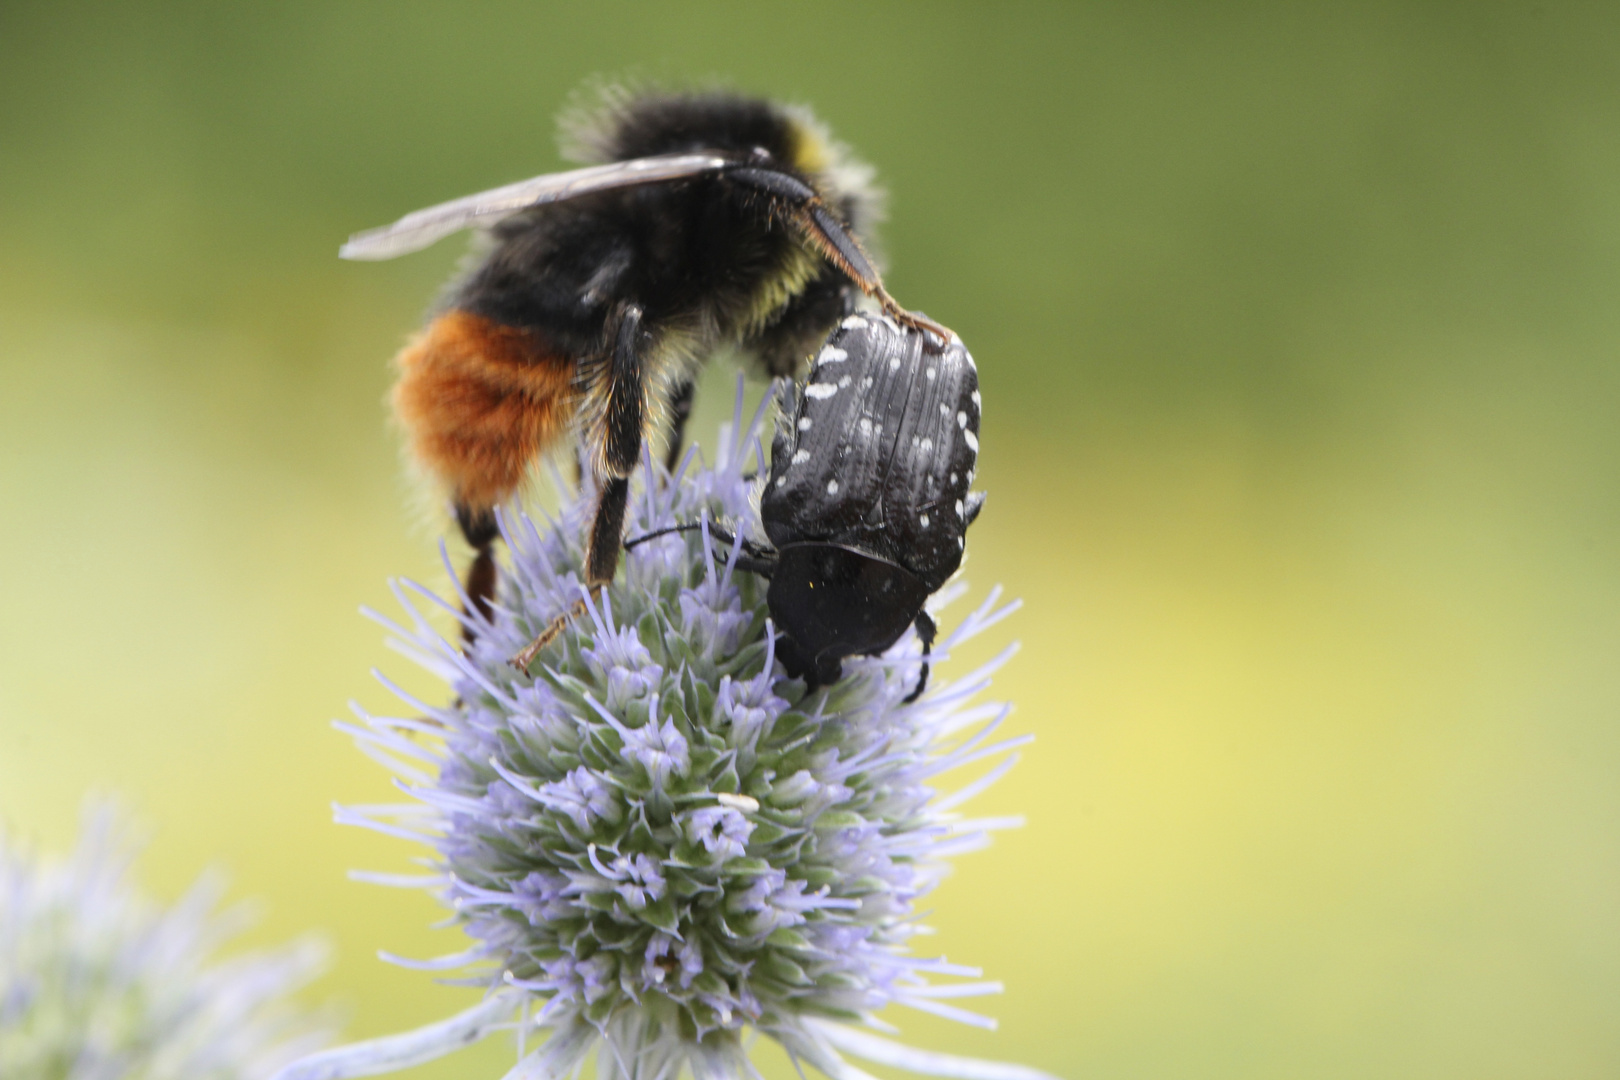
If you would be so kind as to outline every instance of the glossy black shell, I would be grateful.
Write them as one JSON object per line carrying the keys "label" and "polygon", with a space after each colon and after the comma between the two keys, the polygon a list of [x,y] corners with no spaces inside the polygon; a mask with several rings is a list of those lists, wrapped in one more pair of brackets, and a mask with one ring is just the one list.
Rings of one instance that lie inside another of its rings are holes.
{"label": "glossy black shell", "polygon": [[788,672],[824,684],[840,678],[842,657],[886,651],[917,619],[926,600],[960,567],[967,529],[984,497],[970,492],[977,460],[980,400],[973,360],[957,339],[940,352],[925,351],[923,336],[876,315],[855,315],[846,319],[819,352],[805,385],[787,389],[761,508],[764,529],[779,553],[766,599],[783,636],[779,651]]}
{"label": "glossy black shell", "polygon": [[960,565],[967,528],[980,497],[969,494],[978,455],[980,400],[976,369],[967,349],[956,338],[940,353],[924,351],[924,336],[877,315],[847,317],[818,353],[806,384],[789,392],[772,449],[771,473],[760,504],[765,533],[778,549],[803,541],[828,541],[890,560],[921,578],[930,593],[942,586]]}

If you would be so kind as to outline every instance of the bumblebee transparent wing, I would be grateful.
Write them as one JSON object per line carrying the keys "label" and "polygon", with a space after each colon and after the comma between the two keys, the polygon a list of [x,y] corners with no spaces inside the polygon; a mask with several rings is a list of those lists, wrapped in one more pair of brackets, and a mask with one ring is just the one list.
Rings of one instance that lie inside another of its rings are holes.
{"label": "bumblebee transparent wing", "polygon": [[558,202],[594,192],[715,172],[732,163],[725,158],[706,154],[683,154],[649,157],[547,174],[412,212],[393,224],[355,234],[340,249],[340,257],[353,260],[380,261],[417,251],[458,230],[475,225],[492,223],[510,214],[537,205]]}

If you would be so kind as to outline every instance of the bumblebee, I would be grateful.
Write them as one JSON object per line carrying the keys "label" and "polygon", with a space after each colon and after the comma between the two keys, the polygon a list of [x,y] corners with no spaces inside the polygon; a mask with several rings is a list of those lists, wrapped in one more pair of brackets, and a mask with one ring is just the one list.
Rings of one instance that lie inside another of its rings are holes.
{"label": "bumblebee", "polygon": [[[877,267],[859,239],[872,225],[877,206],[868,168],[851,158],[806,111],[727,92],[614,94],[566,130],[582,168],[538,177],[411,213],[393,225],[354,235],[339,253],[348,259],[381,260],[416,251],[463,227],[487,231],[487,252],[450,289],[430,323],[399,353],[392,402],[414,458],[447,486],[460,530],[476,553],[465,578],[470,627],[488,616],[495,587],[496,508],[515,494],[536,458],[573,437],[599,496],[586,539],[585,585],[594,593],[612,580],[618,561],[629,482],[644,443],[664,429],[666,465],[678,454],[699,365],[720,349],[735,348],[769,377],[792,376],[865,293],[898,322],[950,339],[949,330],[901,308],[884,289]],[[556,620],[512,661],[524,669],[584,602]]]}

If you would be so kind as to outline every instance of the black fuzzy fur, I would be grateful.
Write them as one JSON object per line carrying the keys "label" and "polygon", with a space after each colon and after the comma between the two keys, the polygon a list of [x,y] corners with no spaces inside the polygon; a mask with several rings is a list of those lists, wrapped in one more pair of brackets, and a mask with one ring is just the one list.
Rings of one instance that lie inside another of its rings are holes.
{"label": "black fuzzy fur", "polygon": [[[586,578],[592,588],[612,580],[617,562],[630,473],[660,409],[650,399],[667,398],[672,461],[696,364],[727,345],[741,348],[769,376],[799,374],[811,352],[855,305],[856,289],[844,273],[852,273],[880,292],[875,269],[845,230],[859,230],[869,191],[833,189],[839,173],[814,174],[831,152],[804,119],[767,101],[717,91],[697,94],[641,94],[610,101],[593,122],[574,132],[588,154],[603,162],[693,151],[726,158],[737,166],[714,174],[598,191],[514,214],[495,225],[490,253],[450,293],[449,306],[501,325],[529,331],[539,346],[536,362],[564,359],[575,373],[583,449],[602,490],[588,537]],[[469,514],[462,514],[463,527],[479,553],[468,588],[475,610],[486,611],[494,577],[483,572],[489,553]],[[562,616],[519,656],[524,665],[562,628]],[[811,247],[804,229],[817,232],[824,247]]]}
{"label": "black fuzzy fur", "polygon": [[[727,344],[740,345],[769,376],[796,373],[811,350],[853,306],[856,291],[838,271],[824,265],[783,305],[761,319],[760,301],[802,258],[804,240],[786,219],[791,210],[785,198],[726,177],[701,177],[597,193],[525,212],[502,221],[494,231],[495,247],[453,294],[450,304],[500,323],[537,331],[559,353],[582,358],[606,352],[609,315],[621,303],[639,304],[654,353],[666,331],[681,331],[702,354]],[[764,150],[770,168],[817,189],[830,205],[848,215],[858,207],[860,193],[825,190],[826,177],[805,175],[793,161],[807,136],[795,118],[771,102],[718,92],[692,95],[650,94],[608,106],[590,138],[593,152],[611,161],[678,152],[717,153],[743,160]]]}

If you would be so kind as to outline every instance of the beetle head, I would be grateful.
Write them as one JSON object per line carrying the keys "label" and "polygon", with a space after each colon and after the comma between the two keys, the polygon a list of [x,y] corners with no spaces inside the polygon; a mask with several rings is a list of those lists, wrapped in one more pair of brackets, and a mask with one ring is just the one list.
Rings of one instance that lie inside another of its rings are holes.
{"label": "beetle head", "polygon": [[930,592],[923,580],[897,563],[846,546],[824,542],[803,542],[783,545],[766,597],[772,617],[783,635],[776,650],[790,676],[805,678],[812,687],[837,681],[841,676],[841,661],[845,656],[878,654],[890,647],[915,620]]}

